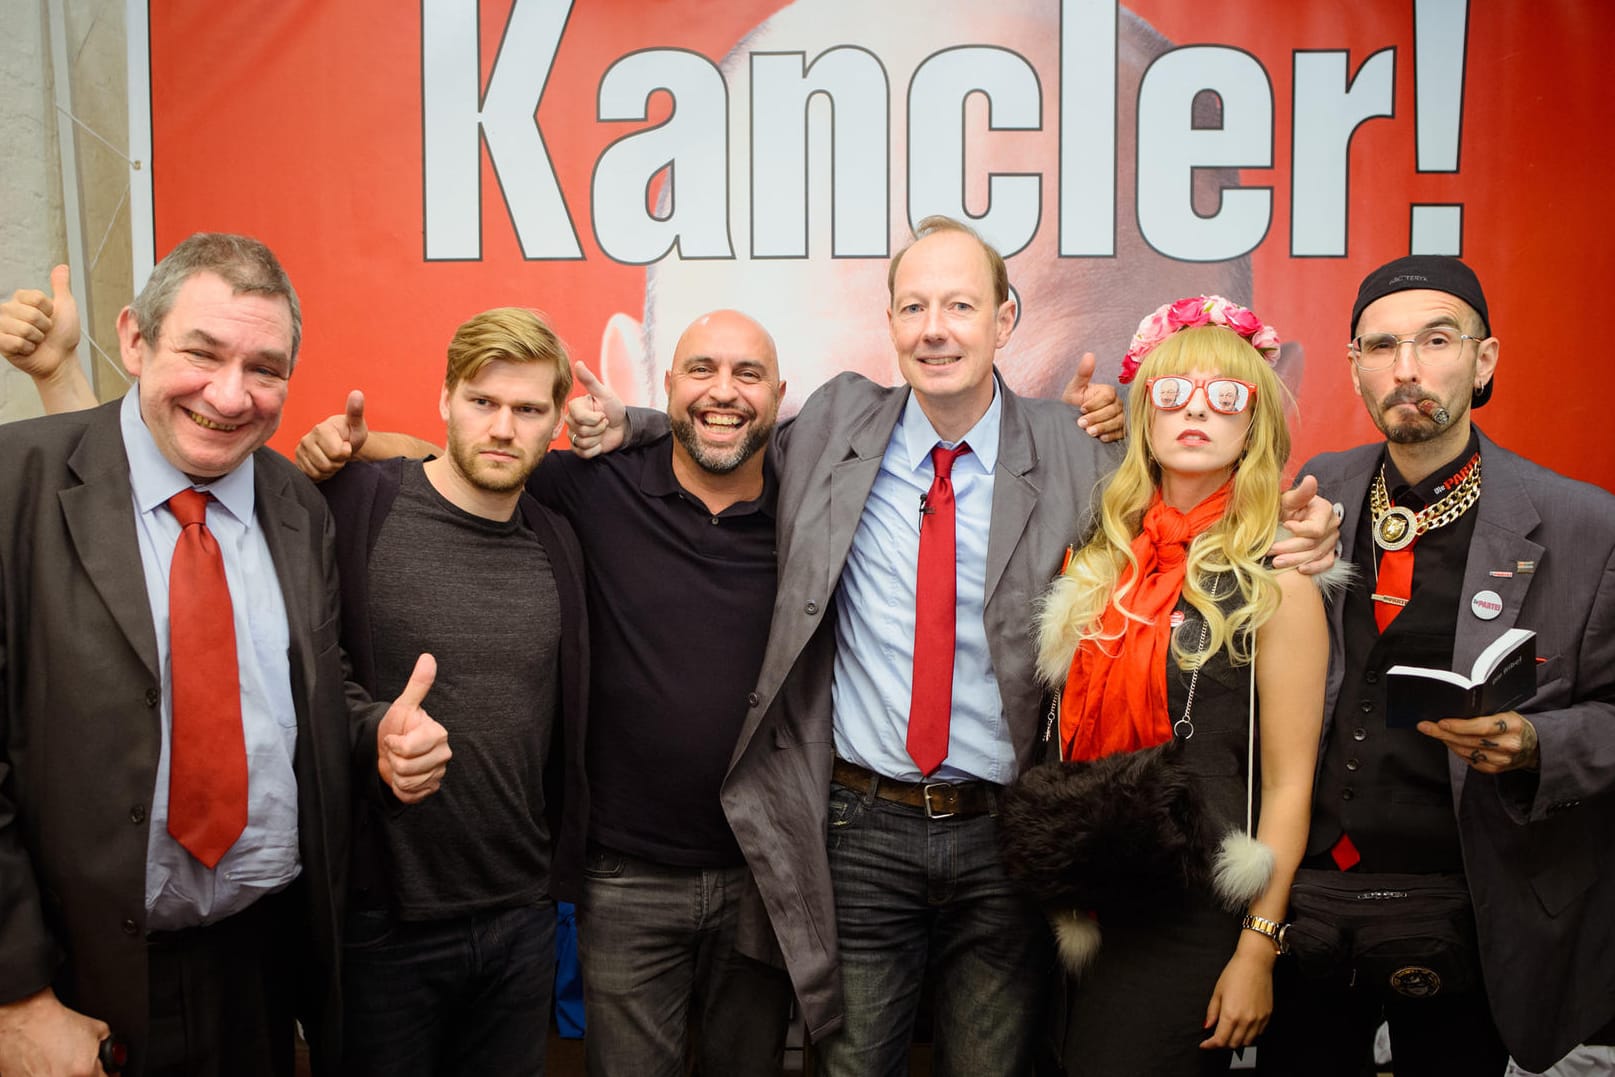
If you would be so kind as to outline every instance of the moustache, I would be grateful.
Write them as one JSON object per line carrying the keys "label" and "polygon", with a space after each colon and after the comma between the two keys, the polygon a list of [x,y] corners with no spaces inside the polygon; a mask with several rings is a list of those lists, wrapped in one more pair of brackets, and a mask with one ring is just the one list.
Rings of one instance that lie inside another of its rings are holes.
{"label": "moustache", "polygon": [[1417,387],[1409,385],[1396,388],[1380,401],[1382,410],[1388,410],[1396,406],[1405,404],[1417,407],[1427,400],[1439,407],[1440,401],[1436,398],[1424,392]]}

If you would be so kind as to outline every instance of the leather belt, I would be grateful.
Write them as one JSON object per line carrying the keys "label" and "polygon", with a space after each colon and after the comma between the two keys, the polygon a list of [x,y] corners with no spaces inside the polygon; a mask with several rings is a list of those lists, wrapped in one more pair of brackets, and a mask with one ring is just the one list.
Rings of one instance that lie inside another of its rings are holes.
{"label": "leather belt", "polygon": [[860,793],[873,793],[877,798],[921,809],[932,819],[985,814],[995,810],[1001,786],[985,781],[950,782],[946,781],[908,782],[887,778],[839,757],[834,760],[832,779],[835,783]]}

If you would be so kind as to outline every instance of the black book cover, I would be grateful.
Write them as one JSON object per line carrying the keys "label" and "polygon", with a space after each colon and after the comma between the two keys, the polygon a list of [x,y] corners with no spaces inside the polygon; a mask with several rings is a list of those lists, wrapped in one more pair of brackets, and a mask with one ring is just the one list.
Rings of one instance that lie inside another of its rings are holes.
{"label": "black book cover", "polygon": [[1451,717],[1470,718],[1511,710],[1530,697],[1536,689],[1535,632],[1517,627],[1504,633],[1483,651],[1468,674],[1442,669],[1398,665],[1387,670],[1388,727],[1412,728],[1420,721]]}

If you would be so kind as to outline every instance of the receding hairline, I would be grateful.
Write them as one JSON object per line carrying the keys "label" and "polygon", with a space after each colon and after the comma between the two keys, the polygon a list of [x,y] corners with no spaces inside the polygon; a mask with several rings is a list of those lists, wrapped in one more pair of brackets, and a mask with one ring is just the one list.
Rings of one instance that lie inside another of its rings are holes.
{"label": "receding hairline", "polygon": [[895,283],[900,264],[907,253],[924,240],[940,235],[957,234],[973,240],[982,254],[996,309],[1011,298],[1007,266],[1001,254],[971,226],[954,218],[943,215],[932,215],[921,220],[914,228],[913,238],[891,257],[887,277],[889,307],[896,301]]}

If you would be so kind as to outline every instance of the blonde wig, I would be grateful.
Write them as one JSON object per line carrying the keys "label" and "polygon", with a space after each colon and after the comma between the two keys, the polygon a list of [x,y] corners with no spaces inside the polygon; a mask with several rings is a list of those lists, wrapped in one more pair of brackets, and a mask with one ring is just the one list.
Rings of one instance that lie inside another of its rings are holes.
{"label": "blonde wig", "polygon": [[[1219,649],[1226,649],[1232,662],[1248,663],[1253,633],[1275,612],[1281,598],[1271,571],[1261,561],[1274,538],[1278,519],[1281,473],[1291,448],[1285,416],[1286,390],[1266,359],[1235,331],[1210,325],[1175,332],[1145,356],[1127,406],[1129,436],[1125,458],[1103,488],[1095,533],[1071,559],[1062,585],[1067,621],[1062,634],[1069,640],[1093,639],[1102,645],[1120,634],[1105,634],[1100,626],[1104,609],[1111,603],[1129,619],[1140,619],[1126,608],[1131,584],[1118,584],[1126,567],[1138,567],[1130,546],[1141,531],[1143,516],[1161,482],[1161,471],[1148,442],[1156,409],[1143,385],[1152,376],[1201,372],[1235,378],[1258,386],[1243,452],[1235,466],[1231,495],[1225,516],[1193,540],[1188,551],[1184,595],[1209,626],[1205,650],[1190,654],[1174,639],[1173,654],[1183,668],[1196,668]],[[1226,615],[1221,604],[1229,595],[1214,596],[1206,589],[1214,577],[1232,573],[1243,601]]]}

